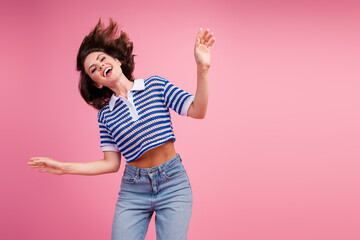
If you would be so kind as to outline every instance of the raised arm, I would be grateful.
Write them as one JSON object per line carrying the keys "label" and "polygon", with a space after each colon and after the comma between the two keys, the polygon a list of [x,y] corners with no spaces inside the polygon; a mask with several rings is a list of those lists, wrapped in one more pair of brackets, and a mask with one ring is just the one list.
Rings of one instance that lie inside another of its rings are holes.
{"label": "raised arm", "polygon": [[200,28],[196,40],[194,50],[195,59],[197,66],[197,87],[194,100],[190,106],[188,112],[188,116],[198,119],[203,119],[206,114],[208,99],[208,73],[210,66],[210,49],[213,44],[215,40],[213,33],[209,33],[209,29],[206,29],[203,33],[203,29]]}
{"label": "raised arm", "polygon": [[57,175],[67,174],[82,175],[97,175],[101,174],[117,172],[119,170],[121,159],[121,155],[119,152],[109,151],[104,151],[104,159],[99,160],[90,162],[81,163],[63,162],[57,161],[53,159],[45,157],[37,157],[31,158],[28,164],[32,168],[43,168],[38,171],[44,173],[48,172]]}

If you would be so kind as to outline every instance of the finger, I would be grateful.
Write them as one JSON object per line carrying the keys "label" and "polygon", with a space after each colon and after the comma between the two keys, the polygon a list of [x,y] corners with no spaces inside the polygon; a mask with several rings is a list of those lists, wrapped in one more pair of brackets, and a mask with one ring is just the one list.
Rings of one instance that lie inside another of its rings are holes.
{"label": "finger", "polygon": [[33,158],[29,160],[36,163],[45,163],[49,160],[47,158],[41,157],[36,157],[38,158]]}
{"label": "finger", "polygon": [[30,168],[44,168],[44,166],[30,166]]}
{"label": "finger", "polygon": [[200,44],[200,40],[202,33],[203,29],[201,28],[200,28],[196,37],[195,47],[196,47]]}
{"label": "finger", "polygon": [[206,29],[203,33],[201,37],[200,42],[201,44],[205,44],[205,40],[207,35],[209,31],[209,29]]}
{"label": "finger", "polygon": [[48,172],[47,171],[47,169],[40,169],[39,172],[44,173]]}
{"label": "finger", "polygon": [[215,42],[215,38],[213,38],[210,42],[208,46],[210,48],[213,44]]}
{"label": "finger", "polygon": [[45,166],[46,164],[42,162],[33,162],[28,165],[35,166]]}
{"label": "finger", "polygon": [[204,32],[201,38],[204,39],[205,39],[205,38],[209,31],[208,27]]}
{"label": "finger", "polygon": [[202,34],[203,29],[201,27],[198,32],[197,37],[198,38],[200,39]]}
{"label": "finger", "polygon": [[31,160],[29,161],[38,162],[44,162],[48,159],[45,157],[34,157],[29,159]]}
{"label": "finger", "polygon": [[213,33],[212,33],[208,35],[205,40],[205,43],[209,41],[212,36],[213,38]]}
{"label": "finger", "polygon": [[28,165],[33,166],[40,166],[44,167],[45,165],[46,164],[39,162],[41,163],[33,162],[29,162]]}

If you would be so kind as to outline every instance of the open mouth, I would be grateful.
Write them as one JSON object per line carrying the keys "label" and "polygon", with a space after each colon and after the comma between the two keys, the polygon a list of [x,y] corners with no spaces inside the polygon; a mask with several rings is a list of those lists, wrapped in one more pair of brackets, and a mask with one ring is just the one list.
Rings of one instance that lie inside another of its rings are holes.
{"label": "open mouth", "polygon": [[112,71],[112,67],[107,67],[109,68],[106,68],[103,74],[104,77],[106,77],[110,75]]}

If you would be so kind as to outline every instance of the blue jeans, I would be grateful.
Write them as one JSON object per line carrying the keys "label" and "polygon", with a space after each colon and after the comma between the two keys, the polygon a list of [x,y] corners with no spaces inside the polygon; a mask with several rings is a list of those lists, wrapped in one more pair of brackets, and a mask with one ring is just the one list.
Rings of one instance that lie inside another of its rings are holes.
{"label": "blue jeans", "polygon": [[113,220],[111,240],[135,240],[144,239],[148,229],[149,222],[155,210],[156,213],[155,219],[156,231],[157,240],[182,240],[186,239],[191,216],[193,199],[192,198],[192,192],[188,177],[179,154],[163,164],[152,168],[137,168],[128,164],[126,165],[117,202]]}

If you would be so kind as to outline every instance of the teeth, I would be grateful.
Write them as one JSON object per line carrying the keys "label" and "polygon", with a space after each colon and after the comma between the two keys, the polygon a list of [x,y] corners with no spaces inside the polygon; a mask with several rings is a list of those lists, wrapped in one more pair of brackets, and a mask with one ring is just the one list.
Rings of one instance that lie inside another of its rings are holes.
{"label": "teeth", "polygon": [[111,70],[113,69],[110,67],[108,68],[104,71],[104,77],[106,77],[107,73]]}

